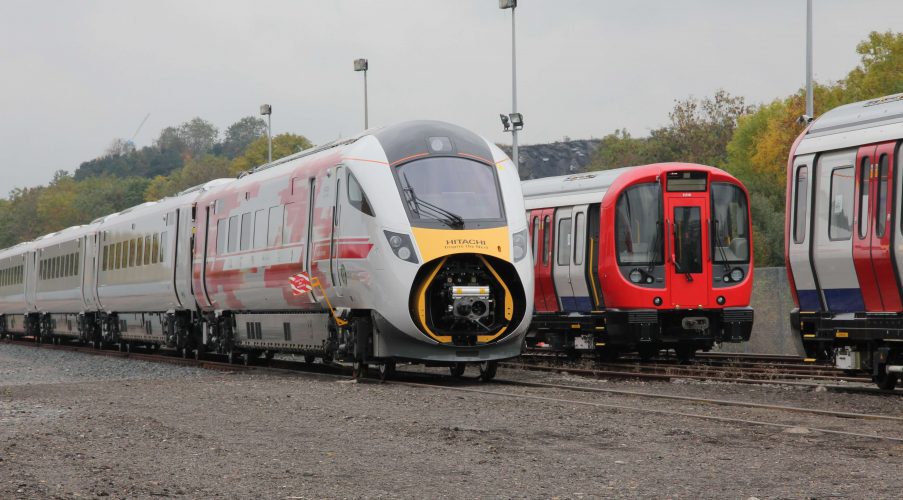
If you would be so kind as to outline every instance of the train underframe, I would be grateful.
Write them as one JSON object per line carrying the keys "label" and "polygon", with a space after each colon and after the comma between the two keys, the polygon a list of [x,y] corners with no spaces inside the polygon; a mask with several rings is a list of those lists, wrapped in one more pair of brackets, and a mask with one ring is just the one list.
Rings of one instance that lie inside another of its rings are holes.
{"label": "train underframe", "polygon": [[794,309],[791,313],[791,325],[794,331],[801,338],[808,361],[830,361],[837,367],[851,373],[867,373],[880,389],[891,390],[897,386],[903,373],[903,313],[854,313],[838,314],[826,312],[804,312]]}
{"label": "train underframe", "polygon": [[[0,315],[0,337],[30,337],[41,343],[77,342],[98,348],[117,347],[124,352],[138,346],[155,350],[163,347],[175,350],[184,357],[194,356],[197,360],[205,352],[225,355],[230,362],[246,362],[257,357],[272,358],[277,352],[302,356],[310,364],[318,358],[325,363],[336,361],[352,364],[354,377],[366,375],[369,366],[376,368],[381,378],[391,377],[398,361],[412,361],[432,366],[448,366],[453,376],[462,376],[467,363],[477,363],[481,379],[490,380],[496,375],[499,346],[484,349],[449,346],[449,352],[438,360],[419,359],[421,343],[397,331],[377,314],[367,310],[341,310],[338,315],[342,325],[328,312],[271,311],[263,312],[233,311],[202,313],[191,311],[174,311],[158,313],[106,313],[100,312],[57,314],[40,313]],[[514,357],[520,353],[519,344],[509,342],[501,356]],[[402,355],[379,355],[401,351]],[[457,357],[462,361],[449,361],[448,353],[453,359]]]}
{"label": "train underframe", "polygon": [[536,314],[527,341],[528,348],[539,348],[571,355],[594,353],[602,359],[614,359],[622,353],[635,352],[644,360],[651,358],[663,349],[674,349],[678,357],[685,361],[693,357],[696,351],[708,351],[716,344],[726,342],[738,343],[748,341],[751,334],[754,314],[752,308],[729,308],[679,311],[651,309],[647,310],[608,310],[590,313],[550,314]]}

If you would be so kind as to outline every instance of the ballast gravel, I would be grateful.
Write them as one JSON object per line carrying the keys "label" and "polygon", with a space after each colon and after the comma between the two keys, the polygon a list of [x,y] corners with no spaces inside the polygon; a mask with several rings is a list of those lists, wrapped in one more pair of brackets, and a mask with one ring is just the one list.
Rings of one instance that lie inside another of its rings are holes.
{"label": "ballast gravel", "polygon": [[[726,409],[675,402],[469,382],[455,386],[504,393],[520,392],[576,401],[572,403],[516,399],[505,396],[370,382],[356,383],[345,378],[311,374],[283,375],[217,372],[0,344],[0,498],[153,497],[214,498],[553,498],[636,497],[671,498],[897,498],[903,490],[903,443],[832,435],[810,430],[819,425],[890,434],[894,427],[857,419],[830,419],[817,416],[749,411],[747,418],[768,418],[794,425],[786,430],[582,405],[576,400],[720,415]],[[707,387],[650,382],[639,388],[665,393],[672,389],[704,395]],[[500,370],[499,378],[561,381],[561,377]],[[595,382],[603,387],[637,389],[635,382]],[[745,410],[729,409],[733,417]],[[792,401],[794,391],[781,396]],[[850,402],[863,397],[850,393]]]}

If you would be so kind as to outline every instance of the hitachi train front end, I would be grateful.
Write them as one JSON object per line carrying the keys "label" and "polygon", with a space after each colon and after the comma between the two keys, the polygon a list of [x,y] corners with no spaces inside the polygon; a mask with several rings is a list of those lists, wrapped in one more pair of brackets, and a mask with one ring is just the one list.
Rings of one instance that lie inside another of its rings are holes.
{"label": "hitachi train front end", "polygon": [[378,196],[385,209],[373,222],[379,226],[377,250],[378,260],[374,261],[373,354],[375,358],[409,359],[450,365],[453,375],[463,370],[463,363],[480,361],[484,377],[492,376],[494,361],[519,355],[532,309],[532,263],[529,257],[526,224],[518,175],[513,163],[496,147],[462,128],[436,122],[417,122],[373,133],[385,159],[385,166],[360,165],[369,178],[360,180],[364,190]]}

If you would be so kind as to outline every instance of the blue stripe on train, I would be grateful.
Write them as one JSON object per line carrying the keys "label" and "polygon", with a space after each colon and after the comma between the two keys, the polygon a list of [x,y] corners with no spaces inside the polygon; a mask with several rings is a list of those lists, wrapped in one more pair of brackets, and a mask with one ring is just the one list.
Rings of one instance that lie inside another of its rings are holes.
{"label": "blue stripe on train", "polygon": [[[856,288],[849,289],[825,289],[824,292],[828,311],[838,313],[858,312],[865,311],[864,301],[860,289]],[[800,310],[805,311],[817,311],[821,310],[817,290],[798,290],[798,296],[800,303]]]}
{"label": "blue stripe on train", "polygon": [[824,293],[828,310],[832,312],[856,312],[865,311],[864,300],[860,288],[851,288],[849,289],[824,289]]}
{"label": "blue stripe on train", "polygon": [[586,296],[582,297],[561,297],[562,310],[565,312],[590,312],[592,309],[592,303],[590,297]]}
{"label": "blue stripe on train", "polygon": [[821,307],[818,296],[817,290],[799,290],[797,292],[800,304],[800,310],[805,311],[819,311]]}

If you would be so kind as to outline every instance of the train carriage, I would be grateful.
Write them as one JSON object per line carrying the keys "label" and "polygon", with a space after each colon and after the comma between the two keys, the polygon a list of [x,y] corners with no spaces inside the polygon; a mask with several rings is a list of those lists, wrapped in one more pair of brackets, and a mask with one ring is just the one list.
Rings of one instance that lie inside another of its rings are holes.
{"label": "train carriage", "polygon": [[623,351],[636,351],[646,359],[664,348],[674,348],[683,359],[699,349],[708,350],[717,342],[739,342],[749,340],[753,316],[749,303],[753,270],[748,194],[740,182],[722,170],[702,165],[667,163],[526,181],[523,186],[531,233],[536,275],[534,323],[528,344],[568,352],[596,352],[601,355],[614,355]]}
{"label": "train carriage", "polygon": [[831,358],[839,368],[870,373],[880,388],[893,389],[903,369],[903,290],[903,230],[901,212],[903,185],[899,155],[903,134],[903,93],[837,107],[815,120],[795,141],[788,160],[785,253],[789,281],[796,306],[791,315],[791,327],[800,335],[810,360]]}

